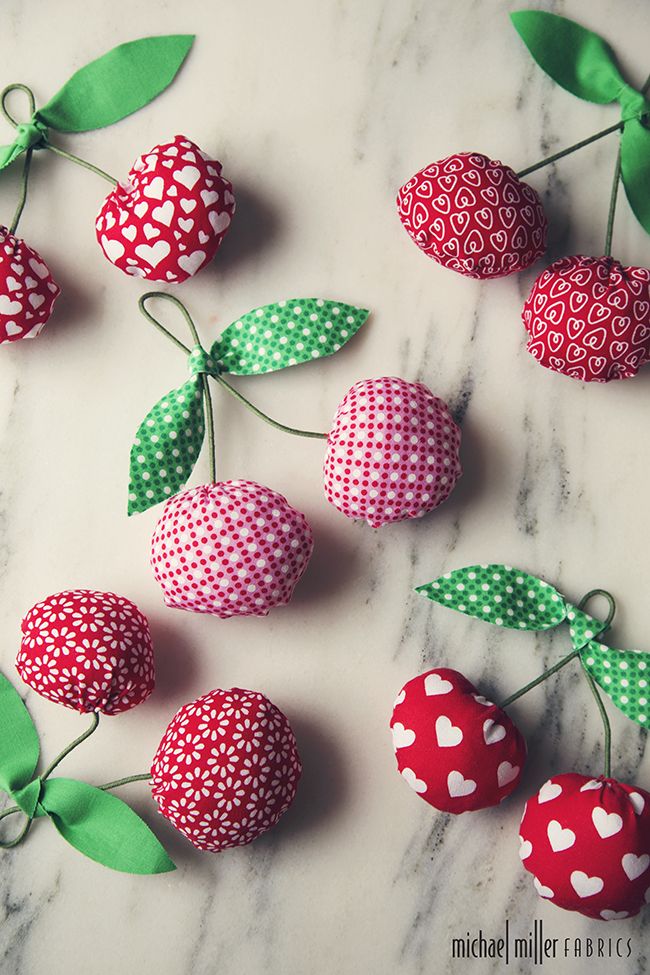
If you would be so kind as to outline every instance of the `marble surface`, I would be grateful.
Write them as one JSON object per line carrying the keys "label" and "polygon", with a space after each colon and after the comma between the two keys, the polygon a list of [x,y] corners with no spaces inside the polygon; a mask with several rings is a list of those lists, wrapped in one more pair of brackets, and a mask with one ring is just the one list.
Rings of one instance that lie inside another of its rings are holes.
{"label": "marble surface", "polygon": [[[327,424],[344,392],[356,379],[386,374],[422,379],[462,417],[464,477],[449,502],[427,519],[374,531],[349,522],[325,502],[321,485],[322,443],[290,440],[261,424],[226,397],[215,394],[219,473],[260,480],[285,493],[312,520],[317,542],[313,562],[291,606],[264,619],[223,621],[166,610],[148,566],[148,541],[159,510],[126,520],[127,455],[134,429],[155,398],[183,375],[177,352],[139,318],[135,301],[145,287],[108,266],[94,241],[93,218],[106,191],[99,179],[59,159],[37,157],[21,233],[46,256],[63,288],[55,317],[38,341],[2,349],[0,360],[0,664],[11,676],[23,611],[44,594],[75,586],[113,589],[135,599],[151,620],[158,656],[158,689],[145,706],[102,723],[94,739],[68,759],[66,772],[95,783],[145,769],[163,729],[178,705],[218,685],[262,689],[288,713],[295,727],[306,770],[297,801],[277,829],[251,847],[219,856],[196,853],[158,817],[142,783],[121,793],[151,822],[178,862],[177,874],[132,879],[100,868],[68,848],[45,823],[38,823],[25,845],[3,855],[0,876],[0,969],[4,975],[65,972],[251,975],[535,971],[530,963],[452,962],[449,940],[471,930],[498,937],[506,918],[520,937],[540,918],[549,937],[630,937],[631,958],[546,962],[552,972],[646,972],[647,917],[605,926],[561,911],[539,899],[517,857],[517,827],[524,799],[553,771],[601,771],[600,721],[577,671],[550,682],[511,708],[530,745],[530,761],[520,791],[499,809],[450,819],[418,801],[396,774],[388,730],[392,699],[405,680],[432,664],[457,666],[491,696],[504,697],[565,652],[567,638],[504,633],[444,610],[413,594],[413,586],[471,561],[506,561],[546,576],[574,600],[593,586],[608,587],[620,602],[612,643],[648,649],[647,407],[650,371],[631,382],[589,388],[541,369],[526,352],[519,310],[536,271],[484,285],[458,277],[422,257],[402,230],[393,205],[396,188],[417,169],[453,151],[477,149],[520,168],[613,122],[616,110],[581,102],[550,84],[533,64],[506,19],[513,2],[291,0],[105,2],[2,0],[2,83],[28,81],[42,104],[73,70],[118,42],[152,32],[198,32],[197,42],[175,85],[148,109],[107,131],[60,140],[62,144],[120,176],[140,151],[181,130],[217,155],[236,187],[238,212],[221,252],[210,268],[179,290],[208,341],[243,310],[293,294],[323,294],[372,308],[366,331],[336,358],[286,373],[242,382],[240,387],[273,415],[317,429]],[[550,255],[601,252],[616,142],[607,140],[531,177],[552,217]],[[616,18],[609,0],[540,4],[574,17],[608,36],[634,84],[647,76],[650,11],[642,0],[629,0]],[[641,731],[614,712],[614,774],[648,788],[650,763]],[[49,757],[85,726],[85,720],[29,693],[27,699]],[[630,264],[650,261],[649,243],[622,201],[615,230],[615,254]],[[0,212],[9,220],[17,193],[16,172],[0,179]]]}

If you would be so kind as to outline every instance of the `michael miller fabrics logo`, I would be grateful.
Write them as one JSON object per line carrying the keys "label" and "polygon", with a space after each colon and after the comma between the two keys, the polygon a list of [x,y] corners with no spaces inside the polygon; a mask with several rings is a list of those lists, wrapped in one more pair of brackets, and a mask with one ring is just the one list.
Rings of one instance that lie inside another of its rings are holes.
{"label": "michael miller fabrics logo", "polygon": [[534,920],[532,930],[516,935],[511,931],[510,922],[506,919],[503,932],[495,936],[487,935],[480,929],[476,931],[467,931],[465,935],[451,939],[450,951],[452,959],[466,960],[479,959],[500,959],[506,964],[525,960],[536,966],[541,966],[546,962],[564,958],[580,959],[615,958],[628,959],[632,953],[632,942],[630,937],[601,936],[595,937],[581,936],[552,937],[545,934],[542,920]]}

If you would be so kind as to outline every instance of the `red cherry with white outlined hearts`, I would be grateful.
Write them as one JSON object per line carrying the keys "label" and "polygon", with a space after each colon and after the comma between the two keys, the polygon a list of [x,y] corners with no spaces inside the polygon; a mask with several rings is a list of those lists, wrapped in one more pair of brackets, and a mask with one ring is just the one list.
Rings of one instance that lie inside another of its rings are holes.
{"label": "red cherry with white outlined hearts", "polygon": [[438,668],[419,675],[405,685],[395,701],[391,725],[398,770],[411,788],[435,808],[453,814],[497,805],[517,787],[526,757],[526,745],[521,733],[503,710],[482,696],[462,674],[450,668]]}

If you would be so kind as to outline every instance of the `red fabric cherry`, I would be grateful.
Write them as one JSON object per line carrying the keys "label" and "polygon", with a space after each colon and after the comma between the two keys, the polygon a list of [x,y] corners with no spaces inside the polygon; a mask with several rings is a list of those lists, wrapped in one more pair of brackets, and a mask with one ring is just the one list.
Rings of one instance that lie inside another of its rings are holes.
{"label": "red fabric cherry", "polygon": [[545,367],[583,381],[604,382],[632,377],[650,358],[650,269],[638,267],[625,267],[610,257],[597,258],[579,255],[563,258],[555,262],[537,278],[524,306],[523,321],[529,336],[527,350]]}
{"label": "red fabric cherry", "polygon": [[22,620],[22,640],[16,663],[17,670],[24,681],[45,698],[81,712],[99,711],[108,715],[125,711],[143,702],[154,690],[154,663],[152,642],[147,619],[130,600],[112,593],[78,589],[58,593],[34,605]]}
{"label": "red fabric cherry", "polygon": [[23,241],[12,234],[4,227],[0,226],[0,344],[36,337],[41,331],[51,315],[55,301],[61,291],[54,281],[48,268],[38,253]]}
{"label": "red fabric cherry", "polygon": [[391,721],[393,741],[399,771],[411,788],[435,808],[453,814],[497,805],[517,787],[526,757],[526,745],[521,733],[503,710],[480,695],[472,684],[460,672],[447,668],[437,668],[420,675],[408,682],[397,697]]}
{"label": "red fabric cherry", "polygon": [[573,772],[552,777],[527,802],[520,828],[520,854],[524,867],[533,874],[535,887],[541,897],[549,899],[558,906],[596,919],[613,920],[635,915],[650,898],[650,794],[642,789],[600,776],[597,780]]}
{"label": "red fabric cherry", "polygon": [[538,194],[527,184],[521,181],[512,169],[479,153],[460,153],[431,164],[418,172],[400,188],[397,198],[398,212],[403,225],[418,247],[439,263],[466,276],[482,279],[507,275],[527,268],[542,256],[546,248],[547,220]]}
{"label": "red fabric cherry", "polygon": [[168,501],[153,534],[151,549],[151,562],[155,576],[163,590],[165,603],[170,607],[208,613],[224,618],[235,616],[265,616],[274,607],[287,604],[308,563],[313,547],[312,531],[304,515],[292,507],[282,495],[252,481],[236,480],[204,485],[179,493]]}
{"label": "red fabric cherry", "polygon": [[293,733],[286,716],[261,693],[235,688],[229,690],[215,690],[182,707],[171,721],[156,751],[151,770],[153,795],[163,816],[198,849],[216,852],[249,843],[274,826],[293,800],[302,769]]}
{"label": "red fabric cherry", "polygon": [[231,183],[221,175],[221,164],[208,158],[196,145],[184,136],[176,136],[171,142],[156,146],[136,160],[125,183],[121,183],[107,197],[96,220],[97,238],[107,258],[126,273],[151,280],[172,283],[182,282],[195,274],[212,260],[230,224],[236,206]]}
{"label": "red fabric cherry", "polygon": [[442,503],[448,497],[461,473],[459,458],[460,430],[453,420],[446,404],[422,384],[391,377],[359,381],[348,392],[338,407],[328,438],[324,467],[324,486],[327,499],[347,517],[366,520],[370,526],[377,528],[389,523],[422,516]]}

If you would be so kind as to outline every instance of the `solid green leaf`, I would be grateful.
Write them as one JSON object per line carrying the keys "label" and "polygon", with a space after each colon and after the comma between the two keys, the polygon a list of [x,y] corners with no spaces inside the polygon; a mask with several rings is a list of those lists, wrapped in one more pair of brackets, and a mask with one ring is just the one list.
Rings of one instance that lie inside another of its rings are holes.
{"label": "solid green leaf", "polygon": [[97,129],[113,124],[148,104],[172,82],[192,46],[194,35],[167,35],[155,37],[146,37],[120,45],[78,70],[51,100],[34,114],[36,119],[59,131],[79,132]]}
{"label": "solid green leaf", "polygon": [[353,337],[369,316],[368,310],[332,300],[311,298],[293,298],[253,309],[226,328],[211,350],[213,358],[218,359],[224,371],[237,375],[263,374],[332,355]]}
{"label": "solid green leaf", "polygon": [[153,407],[139,426],[130,453],[130,477],[128,507],[128,515],[143,511],[160,502],[166,500],[182,488],[190,476],[198,458],[203,441],[205,428],[202,398],[202,378],[196,373],[179,388],[172,390]]}
{"label": "solid green leaf", "polygon": [[650,671],[650,653],[645,652],[612,648],[592,640],[581,650],[581,659],[586,669],[608,695],[616,706],[631,719],[643,727],[650,727],[650,699],[648,695],[648,682]]}
{"label": "solid green leaf", "polygon": [[621,144],[621,169],[622,179],[628,201],[635,216],[646,232],[650,234],[650,130],[638,121],[634,120],[625,124]]}
{"label": "solid green leaf", "polygon": [[41,805],[62,837],[85,856],[115,870],[135,874],[155,874],[172,870],[176,867],[157,838],[142,819],[125,803],[114,795],[79,781],[63,778],[52,778],[44,783]]}
{"label": "solid green leaf", "polygon": [[608,43],[600,36],[565,17],[543,11],[525,10],[511,13],[511,20],[535,61],[557,83],[576,96],[595,103],[608,103],[617,99],[620,88],[625,84],[617,65],[615,55]]}
{"label": "solid green leaf", "polygon": [[425,585],[418,587],[416,591],[447,607],[500,626],[525,630],[544,630],[557,626],[565,619],[566,609],[563,597],[548,583],[518,569],[500,564],[475,565],[452,571]]}
{"label": "solid green leaf", "polygon": [[40,749],[38,734],[31,718],[18,692],[4,675],[0,674],[0,788],[10,794],[27,785],[32,778],[38,762]]}
{"label": "solid green leaf", "polygon": [[581,650],[588,642],[601,633],[607,628],[608,624],[589,615],[579,608],[567,603],[567,613],[566,617],[569,624],[570,634],[571,639],[574,649]]}

